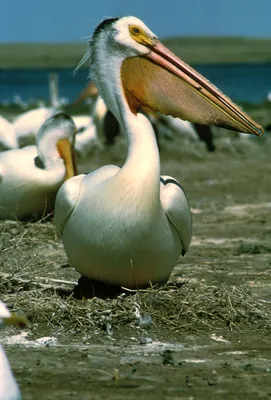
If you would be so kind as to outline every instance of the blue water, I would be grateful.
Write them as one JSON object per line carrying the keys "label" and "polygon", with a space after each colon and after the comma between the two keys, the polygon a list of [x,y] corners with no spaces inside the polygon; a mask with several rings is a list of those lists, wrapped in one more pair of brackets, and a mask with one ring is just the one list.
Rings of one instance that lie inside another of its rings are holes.
{"label": "blue water", "polygon": [[[34,102],[42,99],[48,102],[48,76],[49,72],[57,72],[59,75],[59,86],[60,96],[72,101],[78,96],[80,92],[86,85],[88,73],[88,69],[80,69],[74,77],[72,69],[51,69],[50,71],[46,69],[24,69],[14,70],[0,69],[0,103],[8,103],[14,101],[14,97],[19,95],[26,102]],[[267,94],[271,89],[271,62],[264,64],[243,64],[221,65],[194,65],[194,68],[202,74],[218,87],[233,100],[237,102],[242,101],[247,101],[253,103],[258,103],[266,99]]]}

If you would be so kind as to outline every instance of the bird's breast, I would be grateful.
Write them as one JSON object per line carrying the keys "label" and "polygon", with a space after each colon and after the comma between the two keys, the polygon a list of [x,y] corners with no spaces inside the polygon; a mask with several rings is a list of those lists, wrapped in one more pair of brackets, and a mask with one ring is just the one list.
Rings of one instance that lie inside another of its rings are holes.
{"label": "bird's breast", "polygon": [[159,194],[153,197],[144,190],[144,186],[136,183],[119,180],[120,175],[116,174],[108,179],[101,178],[102,172],[85,177],[80,188],[80,195],[76,205],[65,224],[63,232],[63,243],[70,262],[82,275],[95,279],[116,284],[126,285],[130,287],[136,286],[134,280],[136,275],[136,281],[140,286],[145,285],[150,281],[155,282],[161,282],[167,279],[181,252],[181,245],[177,234],[171,226],[161,205]]}

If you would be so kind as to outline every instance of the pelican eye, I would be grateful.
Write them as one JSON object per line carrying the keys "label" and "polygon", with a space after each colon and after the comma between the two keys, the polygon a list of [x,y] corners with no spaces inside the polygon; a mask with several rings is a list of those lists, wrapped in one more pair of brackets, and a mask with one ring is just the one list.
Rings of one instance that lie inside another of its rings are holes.
{"label": "pelican eye", "polygon": [[129,28],[129,32],[132,39],[141,44],[145,46],[149,46],[149,47],[153,46],[153,41],[151,37],[139,26],[135,25],[130,25]]}
{"label": "pelican eye", "polygon": [[134,34],[139,34],[140,32],[139,28],[137,27],[133,27],[132,29]]}
{"label": "pelican eye", "polygon": [[135,25],[131,25],[129,28],[131,34],[134,35],[138,35],[143,33],[142,30],[142,29]]}

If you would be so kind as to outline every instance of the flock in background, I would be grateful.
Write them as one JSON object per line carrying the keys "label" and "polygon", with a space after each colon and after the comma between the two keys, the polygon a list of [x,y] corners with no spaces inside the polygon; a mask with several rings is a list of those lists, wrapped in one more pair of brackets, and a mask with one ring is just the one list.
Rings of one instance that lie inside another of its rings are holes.
{"label": "flock in background", "polygon": [[[89,114],[85,115],[71,115],[76,125],[76,133],[75,150],[77,155],[81,158],[87,157],[96,149],[103,145],[109,146],[115,144],[115,139],[120,133],[119,124],[111,112],[106,106],[103,100],[99,94],[95,85],[92,81],[87,86],[73,103],[74,107],[85,101],[89,104]],[[0,115],[0,151],[4,151],[14,149],[36,144],[36,135],[42,125],[48,118],[61,111],[62,106],[55,95],[59,90],[54,86],[54,74],[51,73],[49,86],[51,90],[51,106],[46,107],[42,106],[24,111],[10,121]],[[148,115],[157,134],[157,138],[162,137],[174,140],[174,136],[182,136],[192,141],[201,140],[205,142],[207,150],[211,152],[215,150],[212,131],[210,127],[201,125],[170,116],[152,112]]]}
{"label": "flock in background", "polygon": [[[217,125],[257,135],[262,133],[262,127],[256,123],[209,82],[167,49],[142,21],[134,17],[123,17],[105,20],[95,30],[87,56],[91,61],[92,75],[96,84],[90,83],[77,100],[75,105],[88,97],[92,98],[90,116],[70,116],[60,111],[57,104],[25,112],[10,122],[1,117],[0,126],[0,218],[25,220],[39,219],[55,210],[55,223],[70,262],[81,275],[93,281],[135,289],[166,282],[180,256],[185,254],[189,247],[192,233],[191,215],[187,198],[179,182],[169,176],[160,176],[160,161],[157,140],[162,135],[171,137],[182,132],[193,140],[204,140],[208,151],[215,151],[211,129],[202,125]],[[79,157],[86,158],[102,145],[112,145],[119,132],[124,133],[128,140],[128,153],[124,166],[106,165],[88,174],[78,175],[74,151]],[[6,388],[0,387],[0,398],[10,400],[20,398],[14,379],[9,379],[15,390],[5,397]],[[11,320],[4,305],[0,302],[0,325]],[[9,369],[2,352],[2,363],[7,373]],[[182,120],[178,117],[192,120],[193,124]],[[174,115],[175,119],[165,114]]]}
{"label": "flock in background", "polygon": [[[0,219],[36,220],[42,218],[53,211],[56,193],[65,179],[64,166],[61,174],[58,163],[60,158],[51,150],[56,148],[59,137],[67,138],[75,152],[75,156],[78,160],[90,158],[103,147],[109,147],[115,144],[116,138],[121,134],[119,124],[112,112],[108,109],[93,82],[89,83],[73,104],[75,108],[85,100],[89,106],[89,115],[68,115],[62,112],[58,99],[56,83],[54,73],[50,77],[49,86],[51,93],[51,106],[42,106],[22,112],[11,121],[0,115]],[[184,140],[196,141],[201,140],[205,143],[207,150],[211,152],[215,150],[213,135],[210,127],[194,123],[167,115],[152,112],[147,115],[152,124],[160,150],[160,137],[173,141],[175,137],[182,136]],[[32,161],[41,156],[41,152],[47,161],[43,160],[43,168]],[[41,140],[45,135],[52,148],[45,147]],[[55,169],[51,168],[54,161]]]}

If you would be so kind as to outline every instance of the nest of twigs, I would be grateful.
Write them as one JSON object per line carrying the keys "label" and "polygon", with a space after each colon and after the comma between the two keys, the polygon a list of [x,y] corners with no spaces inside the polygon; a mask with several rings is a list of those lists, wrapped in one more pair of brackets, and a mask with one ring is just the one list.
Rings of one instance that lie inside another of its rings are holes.
{"label": "nest of twigs", "polygon": [[203,283],[193,283],[188,281],[176,284],[172,283],[160,288],[154,288],[124,293],[113,299],[102,300],[97,298],[77,300],[71,296],[68,282],[55,280],[56,282],[28,281],[6,275],[1,278],[0,292],[1,298],[14,310],[24,313],[29,320],[29,330],[34,334],[53,334],[63,339],[75,334],[78,341],[78,335],[82,337],[97,337],[97,333],[114,336],[135,334],[141,330],[139,321],[141,317],[147,316],[151,322],[148,327],[152,334],[162,338],[166,332],[174,336],[184,332],[199,333],[224,328],[231,330],[239,330],[249,326],[254,329],[271,329],[271,311],[259,297],[251,293],[248,288],[222,285],[218,286],[208,286]]}

